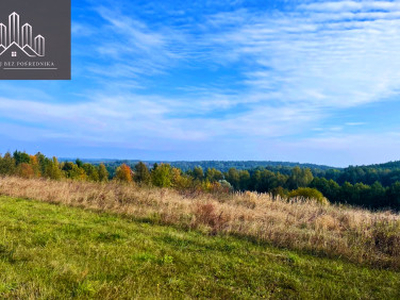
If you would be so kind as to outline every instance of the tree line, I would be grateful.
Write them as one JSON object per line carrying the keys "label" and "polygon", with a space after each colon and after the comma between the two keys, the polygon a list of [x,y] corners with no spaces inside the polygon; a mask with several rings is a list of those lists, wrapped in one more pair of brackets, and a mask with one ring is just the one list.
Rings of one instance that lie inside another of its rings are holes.
{"label": "tree line", "polygon": [[87,181],[105,182],[111,180],[127,183],[134,182],[141,185],[149,185],[186,190],[213,192],[254,191],[284,197],[300,195],[314,197],[320,195],[335,203],[344,203],[376,209],[385,208],[400,209],[400,166],[394,163],[384,167],[378,166],[350,167],[345,169],[307,168],[284,166],[275,166],[259,167],[247,170],[239,170],[233,167],[224,172],[215,168],[208,167],[205,171],[200,165],[183,171],[179,168],[171,166],[170,164],[158,163],[151,164],[142,162],[138,162],[133,165],[125,163],[118,165],[114,162],[97,164],[85,163],[80,160],[59,162],[55,157],[49,158],[40,153],[30,155],[24,152],[16,151],[12,154],[8,153],[0,157],[0,175],[7,175],[20,176],[26,178],[36,178],[43,177],[57,180],[64,179]]}
{"label": "tree line", "polygon": [[128,183],[135,182],[142,185],[151,185],[159,187],[169,187],[181,190],[188,189],[194,189],[200,191],[228,192],[232,190],[231,185],[223,178],[223,174],[215,169],[207,172],[205,177],[201,168],[196,168],[193,170],[185,172],[168,164],[158,164],[156,163],[149,168],[145,163],[139,162],[132,167],[124,163],[118,166],[107,166],[103,163],[97,164],[85,163],[78,158],[74,162],[68,161],[59,162],[56,157],[49,158],[40,153],[34,155],[30,155],[24,152],[16,151],[12,154],[7,152],[4,156],[0,156],[0,175],[5,176],[19,176],[25,178],[46,178],[56,180],[67,179],[83,181],[106,182],[112,180],[124,183]]}

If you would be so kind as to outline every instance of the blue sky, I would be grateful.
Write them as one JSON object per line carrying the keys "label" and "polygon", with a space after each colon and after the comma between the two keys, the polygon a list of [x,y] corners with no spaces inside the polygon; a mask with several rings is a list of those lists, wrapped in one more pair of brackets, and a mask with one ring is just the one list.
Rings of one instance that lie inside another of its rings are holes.
{"label": "blue sky", "polygon": [[201,1],[110,1],[72,0],[72,81],[0,81],[0,154],[17,149],[65,157],[98,158],[124,158],[148,160],[275,160],[319,163],[337,166],[375,163],[400,159],[400,54],[400,1],[243,1],[239,0]]}

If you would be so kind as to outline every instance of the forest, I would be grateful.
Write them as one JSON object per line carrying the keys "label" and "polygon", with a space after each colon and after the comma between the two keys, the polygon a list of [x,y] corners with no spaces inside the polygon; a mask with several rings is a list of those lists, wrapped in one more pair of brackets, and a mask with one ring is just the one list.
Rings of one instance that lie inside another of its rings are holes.
{"label": "forest", "polygon": [[[392,162],[380,165],[362,166],[352,166],[342,169],[330,168],[325,166],[311,165],[296,165],[292,163],[274,163],[257,166],[256,162],[223,162],[206,162],[207,169],[203,167],[205,162],[188,163],[191,167],[180,168],[169,163],[120,161],[90,162],[84,162],[79,159],[72,161],[59,161],[55,157],[49,158],[40,153],[30,155],[24,152],[17,151],[0,156],[0,176],[18,176],[26,178],[46,178],[58,180],[65,179],[104,182],[112,180],[143,185],[151,185],[155,186],[195,192],[221,192],[254,191],[287,198],[300,196],[307,198],[326,199],[332,203],[339,203],[353,205],[373,209],[385,209],[400,210],[400,162]],[[226,170],[226,166],[234,165],[250,166],[249,170],[232,167]],[[217,166],[224,166],[221,170]]]}
{"label": "forest", "polygon": [[[165,162],[172,166],[180,169],[184,172],[199,166],[206,170],[209,168],[214,168],[222,172],[225,172],[232,168],[239,170],[251,170],[259,167],[278,168],[286,168],[289,170],[296,166],[303,168],[310,168],[313,172],[317,172],[320,170],[325,170],[332,169],[332,167],[323,165],[301,163],[295,162],[264,161],[223,161],[213,160],[211,161],[169,161]],[[116,160],[104,159],[100,160],[96,159],[81,159],[85,162],[97,165],[104,162],[110,169],[115,168],[124,163],[133,166],[141,161],[138,160]],[[160,161],[146,161],[145,163],[150,166],[156,163],[160,163]],[[60,161],[71,161],[71,158],[60,158]]]}

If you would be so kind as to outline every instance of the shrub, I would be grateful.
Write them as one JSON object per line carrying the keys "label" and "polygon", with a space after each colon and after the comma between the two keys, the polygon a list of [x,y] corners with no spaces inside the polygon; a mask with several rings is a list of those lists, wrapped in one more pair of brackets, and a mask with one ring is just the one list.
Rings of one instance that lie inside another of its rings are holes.
{"label": "shrub", "polygon": [[295,190],[294,190],[289,193],[289,199],[294,198],[299,198],[305,200],[311,200],[316,202],[320,204],[326,205],[330,203],[329,202],[328,199],[324,197],[322,193],[316,189],[312,188],[299,188]]}
{"label": "shrub", "polygon": [[205,203],[203,204],[198,204],[195,212],[196,218],[198,223],[195,225],[203,224],[208,226],[212,229],[211,233],[214,234],[222,230],[223,226],[229,221],[230,217],[222,211],[217,211],[216,205],[212,203]]}

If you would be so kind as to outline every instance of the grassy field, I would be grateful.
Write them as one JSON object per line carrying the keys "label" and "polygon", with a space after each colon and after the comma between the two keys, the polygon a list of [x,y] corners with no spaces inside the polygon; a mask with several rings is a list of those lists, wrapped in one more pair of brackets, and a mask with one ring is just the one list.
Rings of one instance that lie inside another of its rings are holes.
{"label": "grassy field", "polygon": [[14,177],[0,177],[0,195],[18,198],[39,200],[45,202],[89,209],[101,212],[112,213],[132,218],[148,220],[159,225],[171,225],[176,228],[197,230],[209,234],[234,235],[283,248],[315,254],[317,253],[334,258],[340,257],[352,262],[379,268],[389,268],[395,271],[400,271],[400,215],[391,211],[373,212],[363,209],[334,205],[320,205],[312,201],[290,201],[274,198],[270,195],[247,192],[243,193],[223,193],[211,194],[143,186],[132,184],[120,184],[116,182],[102,183],[71,181],[67,180],[57,181],[41,179],[25,179]]}
{"label": "grassy field", "polygon": [[299,252],[284,250],[228,236],[210,236],[195,230],[190,231],[138,221],[132,218],[34,201],[4,197],[0,198],[0,298],[23,299],[40,299],[95,298],[99,299],[164,298],[176,299],[185,298],[262,298],[297,299],[400,299],[400,272],[375,269],[335,259],[316,257]]}

